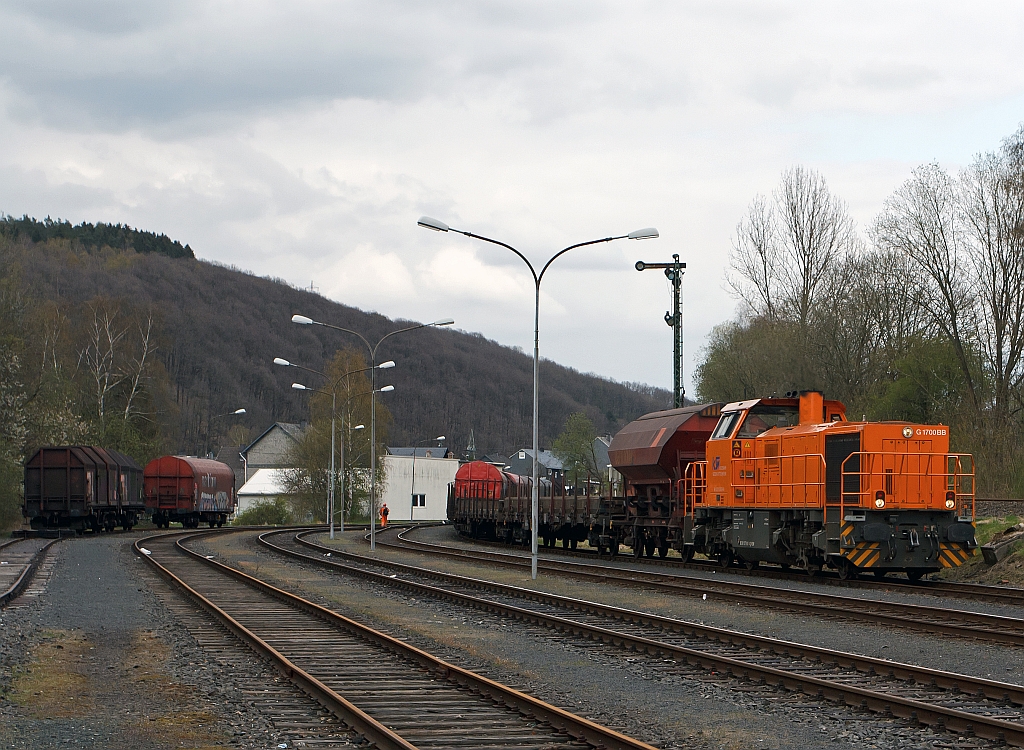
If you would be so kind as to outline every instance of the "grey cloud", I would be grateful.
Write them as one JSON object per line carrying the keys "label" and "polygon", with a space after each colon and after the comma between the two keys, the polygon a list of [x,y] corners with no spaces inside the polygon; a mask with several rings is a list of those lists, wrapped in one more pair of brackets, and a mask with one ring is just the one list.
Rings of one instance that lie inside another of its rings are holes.
{"label": "grey cloud", "polygon": [[[9,89],[19,95],[11,112],[22,119],[33,118],[68,129],[157,129],[183,124],[189,129],[219,128],[225,119],[311,101],[353,98],[398,101],[449,92],[457,80],[481,78],[492,83],[512,71],[552,64],[550,36],[585,24],[590,16],[581,8],[545,10],[549,5],[452,3],[431,8],[398,0],[383,3],[363,0],[312,7],[297,3],[228,17],[209,4],[173,3],[162,13],[131,10],[144,3],[95,2],[81,4],[51,0],[40,5],[24,2],[0,5],[0,69]],[[519,19],[509,29],[508,18]]]}
{"label": "grey cloud", "polygon": [[0,213],[19,217],[26,214],[40,219],[47,216],[77,221],[97,221],[96,214],[105,214],[117,203],[111,190],[66,183],[53,184],[41,170],[23,168],[16,166],[0,166]]}

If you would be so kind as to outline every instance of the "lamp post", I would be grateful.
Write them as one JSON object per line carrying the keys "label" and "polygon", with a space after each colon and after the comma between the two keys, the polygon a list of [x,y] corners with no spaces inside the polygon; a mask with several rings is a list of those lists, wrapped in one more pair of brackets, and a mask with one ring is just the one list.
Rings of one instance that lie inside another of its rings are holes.
{"label": "lamp post", "polygon": [[[212,420],[221,418],[246,414],[246,408],[239,408],[234,411],[209,417],[208,422],[210,423],[210,427],[207,431],[212,430]],[[212,452],[210,449],[209,440],[209,435],[208,433],[207,438],[206,453],[208,458]]]}
{"label": "lamp post", "polygon": [[373,345],[361,334],[353,330],[314,320],[296,313],[291,319],[293,323],[304,325],[316,325],[351,334],[357,336],[367,347],[370,356],[371,368],[371,406],[371,462],[370,519],[370,547],[371,551],[375,550],[376,506],[376,432],[375,409],[376,394],[375,385],[376,354],[379,347],[385,340],[397,334],[429,327],[440,327],[454,325],[454,319],[444,319],[425,324],[421,324],[393,331],[385,335]]}
{"label": "lamp post", "polygon": [[[351,375],[374,369],[373,367],[366,367],[345,373],[337,378],[331,385],[332,405],[331,436],[331,453],[330,482],[328,490],[328,509],[329,515],[330,539],[334,540],[334,516],[335,500],[334,492],[336,481],[336,476],[334,460],[335,452],[335,425],[336,403],[336,389],[341,380]],[[273,363],[279,366],[292,367],[316,374],[328,380],[327,374],[313,369],[292,363],[282,358],[274,358]],[[394,361],[388,361],[377,365],[375,369],[389,369],[395,366]],[[344,470],[343,456],[342,452],[342,470]],[[302,390],[314,390],[306,389],[303,385]],[[344,531],[342,518],[342,531]],[[293,384],[293,388],[298,384]]]}
{"label": "lamp post", "polygon": [[[328,489],[328,510],[330,533],[330,538],[334,540],[334,489],[335,481],[334,458],[334,420],[332,414],[332,451],[330,475],[331,479]],[[310,391],[332,396],[332,413],[334,408],[334,392],[311,388],[299,383],[292,383],[292,388],[297,390]],[[346,400],[343,405],[356,396],[372,395],[378,392],[389,392],[394,390],[394,385],[388,385],[380,389],[351,395]],[[342,470],[344,467],[344,442],[342,442]],[[361,424],[356,429],[362,428]],[[342,524],[342,531],[345,531]]]}
{"label": "lamp post", "polygon": [[531,538],[531,570],[532,578],[536,579],[538,563],[538,541],[537,532],[539,509],[539,421],[538,417],[539,403],[539,305],[541,282],[546,271],[556,259],[571,250],[580,247],[623,239],[631,239],[638,240],[656,238],[660,235],[655,227],[637,230],[626,235],[608,237],[570,245],[556,253],[544,264],[539,274],[528,258],[517,249],[506,243],[466,231],[456,229],[439,220],[424,216],[417,221],[419,226],[439,232],[455,232],[468,237],[504,247],[511,251],[527,264],[535,281],[535,305],[533,395],[533,443],[531,520],[530,524]]}
{"label": "lamp post", "polygon": [[429,442],[439,442],[445,440],[445,436],[443,434],[432,439],[421,440],[413,444],[411,491],[410,520],[412,522],[415,505],[415,468],[417,447],[424,443]]}

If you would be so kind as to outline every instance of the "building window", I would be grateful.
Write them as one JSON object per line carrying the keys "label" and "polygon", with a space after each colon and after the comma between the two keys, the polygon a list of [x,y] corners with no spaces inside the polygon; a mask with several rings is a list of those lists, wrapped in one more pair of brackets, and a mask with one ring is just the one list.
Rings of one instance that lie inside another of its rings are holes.
{"label": "building window", "polygon": [[412,507],[425,507],[425,494],[412,494]]}

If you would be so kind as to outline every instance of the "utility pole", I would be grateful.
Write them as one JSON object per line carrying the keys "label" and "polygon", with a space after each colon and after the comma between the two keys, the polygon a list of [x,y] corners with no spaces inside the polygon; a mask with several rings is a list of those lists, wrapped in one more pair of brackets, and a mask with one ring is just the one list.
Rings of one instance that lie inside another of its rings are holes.
{"label": "utility pole", "polygon": [[674,381],[673,402],[674,408],[679,408],[685,405],[685,385],[682,380],[683,358],[683,336],[681,302],[681,287],[682,277],[686,268],[686,263],[680,263],[678,254],[673,254],[673,263],[647,263],[639,260],[635,265],[637,272],[652,269],[663,269],[672,286],[673,311],[665,313],[665,321],[673,330],[673,373]]}

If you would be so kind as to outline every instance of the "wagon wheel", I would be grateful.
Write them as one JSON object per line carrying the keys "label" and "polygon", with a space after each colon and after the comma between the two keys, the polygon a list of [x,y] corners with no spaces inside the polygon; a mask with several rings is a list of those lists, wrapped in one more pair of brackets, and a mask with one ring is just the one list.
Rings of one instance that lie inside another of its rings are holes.
{"label": "wagon wheel", "polygon": [[617,556],[619,552],[619,546],[618,542],[613,541],[608,548],[608,553],[610,558],[613,558]]}
{"label": "wagon wheel", "polygon": [[754,569],[754,568],[758,566],[758,561],[754,560],[743,560],[743,564],[746,570],[750,571]]}
{"label": "wagon wheel", "polygon": [[577,541],[575,538],[570,540],[570,549],[575,550],[576,550],[577,546]]}
{"label": "wagon wheel", "polygon": [[693,545],[685,545],[681,551],[681,556],[684,563],[690,562],[693,558],[695,550]]}
{"label": "wagon wheel", "polygon": [[846,558],[843,558],[838,562],[837,567],[838,575],[841,580],[847,580],[854,579],[858,576],[858,572],[855,566]]}
{"label": "wagon wheel", "polygon": [[642,555],[644,547],[644,543],[638,536],[635,532],[634,534],[633,540],[632,552],[634,559],[640,559]]}
{"label": "wagon wheel", "polygon": [[644,542],[644,551],[647,558],[653,558],[657,544],[656,540],[651,538],[647,538]]}
{"label": "wagon wheel", "polygon": [[667,544],[663,544],[658,546],[658,553],[659,557],[664,558],[668,557],[669,548]]}
{"label": "wagon wheel", "polygon": [[731,552],[726,551],[719,554],[718,558],[717,558],[719,566],[723,568],[727,568],[731,566],[733,561],[733,556]]}

